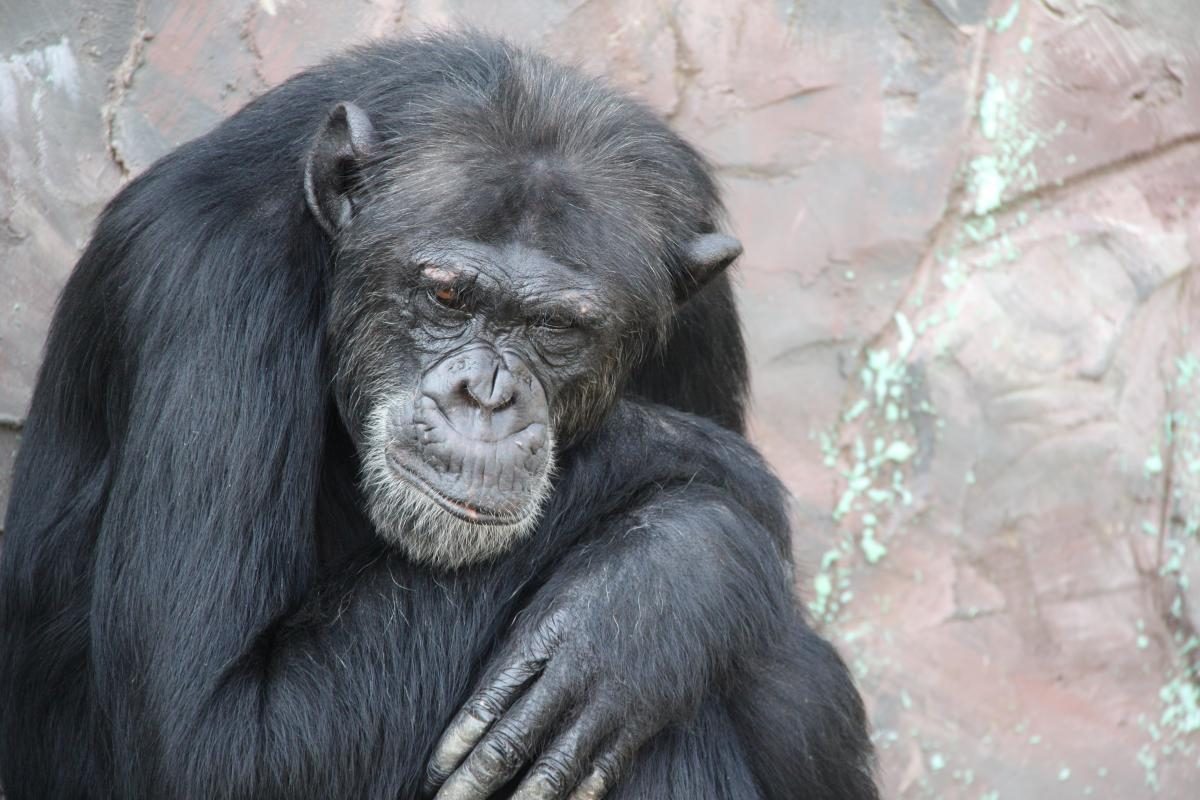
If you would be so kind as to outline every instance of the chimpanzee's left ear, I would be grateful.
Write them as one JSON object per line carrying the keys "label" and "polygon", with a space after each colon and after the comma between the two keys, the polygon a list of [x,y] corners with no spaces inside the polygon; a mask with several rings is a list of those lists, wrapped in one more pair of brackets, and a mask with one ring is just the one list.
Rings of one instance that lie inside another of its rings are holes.
{"label": "chimpanzee's left ear", "polygon": [[683,247],[682,258],[685,272],[676,283],[675,292],[677,302],[681,304],[685,302],[710,281],[725,270],[744,251],[741,242],[728,234],[715,232],[698,235]]}
{"label": "chimpanzee's left ear", "polygon": [[354,103],[344,102],[334,107],[327,117],[308,154],[305,165],[304,180],[305,195],[309,208],[322,227],[332,236],[348,223],[354,212],[351,195],[354,172],[374,150],[378,139],[375,128],[366,113]]}

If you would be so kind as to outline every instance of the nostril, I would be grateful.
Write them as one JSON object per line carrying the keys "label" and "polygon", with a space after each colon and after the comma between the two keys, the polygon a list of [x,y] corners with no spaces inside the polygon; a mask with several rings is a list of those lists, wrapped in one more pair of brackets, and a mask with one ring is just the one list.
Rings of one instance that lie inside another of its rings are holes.
{"label": "nostril", "polygon": [[510,387],[503,387],[493,382],[490,387],[464,380],[459,386],[457,392],[460,398],[466,405],[488,411],[497,412],[507,409],[515,403],[515,394]]}
{"label": "nostril", "polygon": [[477,394],[475,388],[470,381],[462,381],[457,388],[456,393],[460,401],[469,407],[484,408],[486,404],[484,400]]}

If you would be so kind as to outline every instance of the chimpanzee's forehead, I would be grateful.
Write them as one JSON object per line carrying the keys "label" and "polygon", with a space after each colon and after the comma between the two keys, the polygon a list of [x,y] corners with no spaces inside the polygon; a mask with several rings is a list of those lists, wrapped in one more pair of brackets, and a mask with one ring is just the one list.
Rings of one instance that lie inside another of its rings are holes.
{"label": "chimpanzee's forehead", "polygon": [[434,179],[425,163],[407,172],[392,171],[389,187],[372,203],[361,231],[364,244],[383,244],[396,262],[437,264],[490,278],[497,287],[590,290],[615,298],[635,294],[645,299],[670,297],[670,285],[664,268],[664,236],[647,205],[637,203],[637,194],[608,186],[602,181],[587,181],[572,170],[548,168],[545,162],[487,165],[465,157],[453,163],[444,163]]}
{"label": "chimpanzee's forehead", "polygon": [[[700,214],[689,206],[695,194],[654,179],[646,160],[608,158],[596,149],[572,151],[543,147],[525,153],[514,146],[502,148],[450,135],[433,144],[396,145],[374,184],[381,190],[372,200],[371,229],[403,239],[429,238],[470,240],[498,247],[513,240],[523,242],[565,267],[587,268],[603,273],[616,285],[627,283],[643,288],[661,276],[647,274],[647,265],[657,266],[666,256],[677,225],[690,231],[700,226]],[[538,261],[512,257],[515,273],[536,269]]]}

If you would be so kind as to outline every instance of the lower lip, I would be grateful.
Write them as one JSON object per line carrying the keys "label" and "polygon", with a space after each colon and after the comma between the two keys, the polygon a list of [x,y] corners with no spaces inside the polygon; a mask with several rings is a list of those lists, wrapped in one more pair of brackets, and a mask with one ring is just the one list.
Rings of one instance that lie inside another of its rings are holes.
{"label": "lower lip", "polygon": [[404,478],[415,484],[419,490],[447,511],[458,518],[474,524],[487,524],[510,525],[518,522],[519,518],[484,512],[448,497],[435,489],[413,469],[404,464],[396,454],[389,452],[388,459],[394,470]]}

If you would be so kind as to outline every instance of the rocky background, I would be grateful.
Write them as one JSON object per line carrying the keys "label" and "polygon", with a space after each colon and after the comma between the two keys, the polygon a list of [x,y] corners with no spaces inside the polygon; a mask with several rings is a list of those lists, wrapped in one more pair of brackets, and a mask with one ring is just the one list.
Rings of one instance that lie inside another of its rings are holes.
{"label": "rocky background", "polygon": [[805,603],[846,654],[868,699],[888,798],[1200,797],[1200,268],[1200,5],[1193,0],[522,0],[365,0],[332,4],[309,0],[0,0],[0,487],[6,486],[53,302],[104,201],[154,160],[294,72],[351,41],[462,22],[509,35],[608,76],[658,109],[712,158],[726,189],[734,228],[744,240],[740,292],[753,359],[756,402],[752,434],[795,493],[799,587]]}

